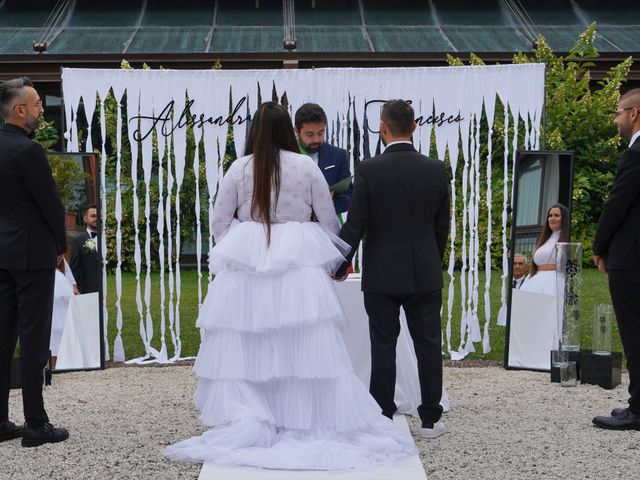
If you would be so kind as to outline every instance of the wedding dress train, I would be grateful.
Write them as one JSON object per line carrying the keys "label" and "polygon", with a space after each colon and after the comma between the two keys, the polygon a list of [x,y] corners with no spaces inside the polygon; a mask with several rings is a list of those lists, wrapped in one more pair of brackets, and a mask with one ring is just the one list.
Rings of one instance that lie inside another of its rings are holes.
{"label": "wedding dress train", "polygon": [[194,399],[203,423],[214,429],[166,448],[164,454],[176,460],[295,470],[325,470],[363,468],[390,463],[418,452],[410,436],[399,431],[391,420],[381,415],[381,409],[354,373],[339,327],[346,321],[330,275],[344,260],[340,248],[348,248],[340,239],[317,223],[289,221],[272,225],[271,240],[268,245],[263,224],[246,221],[234,224],[210,252],[210,268],[215,274],[196,324],[205,332],[194,369],[200,380]]}

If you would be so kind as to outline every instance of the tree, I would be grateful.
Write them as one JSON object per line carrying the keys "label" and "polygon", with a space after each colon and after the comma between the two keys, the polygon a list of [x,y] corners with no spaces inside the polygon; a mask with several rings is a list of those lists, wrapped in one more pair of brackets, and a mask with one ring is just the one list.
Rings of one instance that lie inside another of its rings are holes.
{"label": "tree", "polygon": [[[632,63],[632,56],[609,69],[602,81],[592,82],[591,77],[592,60],[600,55],[595,47],[596,27],[595,21],[580,35],[567,57],[556,55],[549,46],[543,36],[539,36],[532,54],[516,53],[513,59],[514,64],[533,63],[546,63],[545,96],[545,118],[542,125],[541,138],[541,148],[553,150],[571,150],[575,152],[572,216],[572,240],[584,243],[584,252],[590,252],[595,228],[615,172],[615,168],[620,152],[620,138],[613,123],[614,114],[620,95],[620,88],[625,81]],[[501,166],[504,117],[500,114],[502,108],[496,108],[496,118],[494,148],[496,167],[493,171],[493,185],[501,188],[503,172]],[[480,65],[484,62],[477,56],[472,54],[470,60],[472,65]],[[463,65],[461,59],[449,56],[449,65]],[[502,210],[493,208],[495,225],[499,223],[497,217]],[[494,259],[498,252],[494,249]],[[486,159],[486,153],[480,157]]]}

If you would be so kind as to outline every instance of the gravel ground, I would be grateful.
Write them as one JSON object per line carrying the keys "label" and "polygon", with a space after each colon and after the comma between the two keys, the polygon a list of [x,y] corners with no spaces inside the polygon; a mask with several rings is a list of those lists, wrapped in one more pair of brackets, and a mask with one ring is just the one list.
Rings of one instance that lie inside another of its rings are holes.
{"label": "gravel ground", "polygon": [[[435,440],[416,439],[429,480],[448,479],[624,479],[640,478],[640,432],[618,432],[598,430],[591,426],[591,416],[608,413],[612,407],[625,405],[628,378],[624,376],[622,385],[610,392],[588,384],[569,389],[548,382],[548,374],[504,370],[496,367],[478,368],[446,368],[444,381],[453,407],[444,418],[449,433]],[[162,457],[160,450],[167,445],[203,431],[191,401],[196,381],[189,366],[132,366],[91,372],[67,373],[54,376],[54,385],[45,389],[45,399],[48,412],[54,424],[68,428],[71,439],[60,444],[28,449],[21,448],[19,440],[0,443],[0,479],[197,479],[201,466],[171,462]],[[20,392],[12,391],[10,398],[11,419],[21,419],[22,407]],[[411,429],[416,434],[419,425],[416,419],[411,419]]]}

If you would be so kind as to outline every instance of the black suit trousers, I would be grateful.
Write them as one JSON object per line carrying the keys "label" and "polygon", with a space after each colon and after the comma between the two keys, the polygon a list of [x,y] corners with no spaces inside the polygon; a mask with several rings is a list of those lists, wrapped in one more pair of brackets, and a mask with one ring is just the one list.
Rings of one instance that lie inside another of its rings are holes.
{"label": "black suit trousers", "polygon": [[442,392],[441,322],[440,313],[442,299],[441,290],[427,292],[410,294],[381,294],[364,292],[364,303],[369,319],[372,364],[370,386],[370,393],[381,407],[383,414],[391,417],[397,408],[394,399],[396,376],[396,351],[397,339],[400,332],[400,306],[404,309],[410,334],[412,338],[416,355],[421,393],[421,405],[417,408],[423,424],[435,423],[441,418],[442,410],[440,403]]}
{"label": "black suit trousers", "polygon": [[10,367],[18,336],[20,340],[21,376],[25,421],[31,426],[40,426],[49,420],[44,407],[42,390],[43,386],[43,371],[48,359],[54,291],[55,270],[51,268],[38,270],[14,270],[0,269],[0,422],[8,420],[8,404],[10,381]]}
{"label": "black suit trousers", "polygon": [[630,380],[629,389],[630,396],[629,403],[629,409],[634,413],[640,415],[640,270],[609,270],[608,274],[610,294],[615,312],[621,339],[628,366]]}

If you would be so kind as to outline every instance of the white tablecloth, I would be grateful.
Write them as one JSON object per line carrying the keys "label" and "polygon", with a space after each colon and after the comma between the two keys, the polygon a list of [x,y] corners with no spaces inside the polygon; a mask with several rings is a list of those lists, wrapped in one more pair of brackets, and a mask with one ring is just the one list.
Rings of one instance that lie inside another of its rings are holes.
{"label": "white tablecloth", "polygon": [[70,369],[77,369],[96,368],[100,367],[100,359],[99,302],[99,294],[95,292],[81,295],[73,296],[70,300],[57,359],[56,368],[61,370]]}
{"label": "white tablecloth", "polygon": [[[368,387],[370,378],[371,366],[368,318],[364,306],[359,275],[350,275],[346,281],[336,283],[336,289],[349,323],[342,333],[354,367],[355,372],[362,382]],[[420,403],[420,391],[416,359],[412,341],[407,326],[404,312],[401,308],[401,330],[398,340],[396,354],[396,378],[395,401],[399,413],[417,415],[417,408]],[[443,388],[441,404],[446,412],[449,408],[449,399]]]}
{"label": "white tablecloth", "polygon": [[546,371],[550,371],[550,352],[558,346],[553,342],[557,340],[557,296],[514,289],[512,294],[508,360],[508,366]]}

